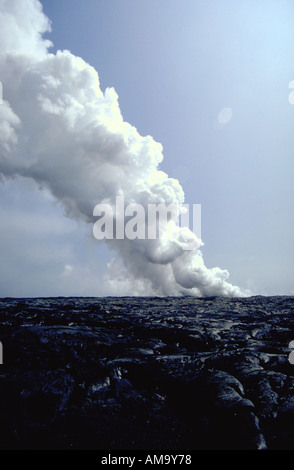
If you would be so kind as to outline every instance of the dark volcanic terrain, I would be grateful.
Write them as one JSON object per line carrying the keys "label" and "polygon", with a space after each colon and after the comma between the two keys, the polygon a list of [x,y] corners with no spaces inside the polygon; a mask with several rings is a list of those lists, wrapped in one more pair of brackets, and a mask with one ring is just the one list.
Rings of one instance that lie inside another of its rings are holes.
{"label": "dark volcanic terrain", "polygon": [[288,361],[290,340],[294,340],[294,297],[260,297],[243,299],[207,298],[55,298],[33,299],[0,299],[0,340],[3,346],[3,362],[0,366],[0,449],[138,449],[142,450],[253,449],[294,449],[294,366]]}

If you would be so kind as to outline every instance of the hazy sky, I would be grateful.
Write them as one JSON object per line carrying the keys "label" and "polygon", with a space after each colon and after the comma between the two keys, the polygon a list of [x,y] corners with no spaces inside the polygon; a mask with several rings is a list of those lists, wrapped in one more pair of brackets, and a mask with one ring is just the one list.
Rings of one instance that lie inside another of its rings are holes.
{"label": "hazy sky", "polygon": [[[250,288],[254,294],[277,295],[294,293],[293,241],[294,237],[293,211],[294,207],[294,101],[289,84],[294,78],[294,2],[290,0],[184,0],[42,0],[43,10],[51,21],[52,32],[46,35],[54,44],[52,52],[66,49],[81,57],[98,71],[102,92],[108,87],[115,87],[124,120],[134,125],[142,136],[149,135],[162,144],[164,159],[159,167],[182,184],[187,204],[199,203],[202,207],[202,252],[207,267],[218,266],[230,272],[230,282],[243,288]],[[102,281],[111,253],[95,240],[89,227],[64,217],[64,211],[46,190],[40,193],[35,183],[24,178],[0,184],[1,243],[0,296],[95,295],[109,294],[104,290]]]}

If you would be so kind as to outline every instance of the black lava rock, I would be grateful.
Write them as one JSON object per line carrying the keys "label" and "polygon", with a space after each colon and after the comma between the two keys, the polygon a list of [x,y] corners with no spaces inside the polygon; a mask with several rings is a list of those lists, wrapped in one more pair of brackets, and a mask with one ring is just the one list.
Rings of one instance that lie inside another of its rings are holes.
{"label": "black lava rock", "polygon": [[3,362],[0,366],[0,449],[150,449],[154,450],[243,449],[293,449],[294,435],[294,366],[288,361],[290,341],[294,339],[293,317],[294,297],[254,297],[242,299],[230,299],[214,297],[199,299],[191,297],[169,298],[79,298],[0,299],[0,338],[3,348]]}

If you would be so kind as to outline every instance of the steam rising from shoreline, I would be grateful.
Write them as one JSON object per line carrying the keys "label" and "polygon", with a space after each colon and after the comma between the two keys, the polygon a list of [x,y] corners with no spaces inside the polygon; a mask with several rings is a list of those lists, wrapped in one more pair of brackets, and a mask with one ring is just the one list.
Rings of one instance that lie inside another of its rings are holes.
{"label": "steam rising from shoreline", "polygon": [[[41,36],[50,30],[50,23],[43,13],[39,0],[0,0],[1,32],[0,77],[4,89],[3,103],[0,107],[0,174],[5,178],[27,177],[33,179],[41,187],[47,188],[63,206],[68,217],[93,224],[93,206],[102,202],[113,204],[117,195],[123,195],[126,203],[138,203],[144,206],[161,203],[182,205],[184,201],[184,192],[178,181],[160,170],[159,166],[163,158],[162,146],[150,136],[141,136],[135,127],[123,120],[115,90],[111,87],[101,92],[97,70],[68,51],[58,51],[55,55],[49,52],[51,43]],[[109,266],[108,285],[113,295],[131,292],[135,295],[210,295],[243,296],[243,291],[228,282],[228,272],[217,267],[209,269],[205,266],[200,249],[202,243],[199,239],[195,251],[185,251],[180,237],[176,240],[108,240],[107,245],[117,254]]]}

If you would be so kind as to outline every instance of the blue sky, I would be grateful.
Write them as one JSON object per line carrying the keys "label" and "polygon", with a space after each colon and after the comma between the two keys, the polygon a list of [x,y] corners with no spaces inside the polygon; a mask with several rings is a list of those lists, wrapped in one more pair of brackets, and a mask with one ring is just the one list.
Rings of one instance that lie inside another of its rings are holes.
{"label": "blue sky", "polygon": [[[294,170],[294,107],[289,100],[289,82],[294,79],[294,4],[292,0],[271,1],[228,0],[86,0],[42,0],[44,11],[52,23],[52,31],[48,36],[54,44],[52,51],[67,49],[93,66],[98,71],[101,88],[114,87],[119,97],[120,108],[124,119],[136,127],[141,135],[150,135],[163,145],[164,159],[160,167],[172,177],[178,178],[185,192],[185,203],[198,203],[202,204],[202,221],[203,255],[207,267],[219,266],[230,271],[230,282],[264,295],[294,294],[293,240],[294,236],[293,210],[294,198],[293,182]],[[64,217],[59,206],[52,202],[51,196],[44,193],[36,203],[34,184],[23,181],[0,186],[2,220],[6,220],[2,251],[3,264],[0,287],[0,295],[104,295],[95,279],[103,276],[110,255],[105,248],[97,245],[85,228]],[[44,231],[14,231],[15,242],[12,248],[10,234],[20,213],[29,215],[39,221],[41,212],[46,220],[55,220],[60,232],[44,225]],[[71,267],[76,265],[83,274],[84,285],[80,277],[65,281]],[[37,260],[23,254],[38,251]]]}

